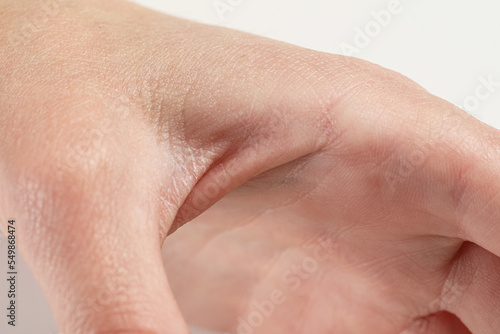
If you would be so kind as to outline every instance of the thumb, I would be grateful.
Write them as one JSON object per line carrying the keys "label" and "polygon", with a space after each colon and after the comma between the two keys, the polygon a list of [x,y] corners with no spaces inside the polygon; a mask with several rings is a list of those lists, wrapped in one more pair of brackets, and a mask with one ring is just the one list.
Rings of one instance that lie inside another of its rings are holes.
{"label": "thumb", "polygon": [[[185,334],[189,332],[170,290],[161,259],[158,220],[154,204],[156,173],[134,158],[134,148],[141,139],[136,136],[133,143],[122,143],[128,146],[106,145],[110,135],[103,142],[99,149],[95,149],[83,159],[76,158],[76,163],[64,167],[61,173],[53,173],[54,167],[60,160],[67,161],[51,145],[41,148],[44,158],[37,158],[35,153],[29,156],[30,164],[22,163],[24,157],[16,158],[15,167],[9,168],[7,175],[7,191],[12,199],[8,205],[8,215],[16,218],[18,245],[23,255],[47,296],[61,334],[96,333],[174,333]],[[120,130],[116,130],[114,135],[125,140]],[[128,147],[118,153],[116,147]]]}

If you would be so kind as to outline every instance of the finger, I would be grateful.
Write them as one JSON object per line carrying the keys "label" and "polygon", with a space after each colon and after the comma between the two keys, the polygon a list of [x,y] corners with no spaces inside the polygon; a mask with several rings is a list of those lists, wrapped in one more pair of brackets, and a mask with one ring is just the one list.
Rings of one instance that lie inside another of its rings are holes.
{"label": "finger", "polygon": [[452,132],[444,143],[453,149],[444,154],[444,159],[448,159],[447,167],[442,170],[447,176],[448,187],[443,187],[447,193],[443,197],[449,200],[441,203],[442,210],[446,210],[445,217],[456,230],[456,236],[475,243],[499,256],[500,256],[500,244],[498,240],[500,233],[500,176],[500,166],[498,162],[500,155],[500,131],[472,118],[467,117],[454,122],[460,122],[460,130]]}
{"label": "finger", "polygon": [[420,207],[432,216],[420,225],[426,233],[431,233],[472,241],[500,257],[500,245],[497,241],[500,234],[500,166],[498,162],[500,155],[500,131],[483,123],[445,101],[428,95],[425,99],[427,104],[415,106],[421,118],[415,121],[413,128],[405,127],[403,132],[411,135],[406,135],[408,143],[402,145],[396,155],[406,160],[404,177],[400,178],[392,197],[411,204],[416,207]]}
{"label": "finger", "polygon": [[473,333],[491,334],[497,333],[500,326],[500,310],[497,303],[500,299],[500,258],[472,243],[466,243],[461,250],[457,259],[453,265],[451,273],[442,296],[442,304],[445,309],[457,315],[470,330]]}
{"label": "finger", "polygon": [[[195,217],[235,188],[261,173],[319,150],[342,134],[334,115],[338,110],[334,107],[344,90],[338,82],[340,74],[346,72],[347,58],[317,53],[311,55],[308,51],[281,43],[212,27],[205,27],[215,35],[237,36],[241,41],[212,50],[205,55],[205,62],[212,64],[220,64],[209,69],[217,73],[218,80],[212,81],[212,74],[206,74],[189,83],[189,90],[183,102],[184,129],[183,134],[188,142],[209,143],[216,156],[215,162],[199,180],[181,208],[171,231]],[[197,63],[189,70],[199,73],[208,72],[202,63]],[[297,60],[288,59],[288,53],[296,54],[296,59],[303,59],[300,72],[296,70]],[[226,63],[219,60],[231,55]],[[187,73],[184,77],[193,77]]]}
{"label": "finger", "polygon": [[399,334],[471,334],[471,333],[460,320],[454,315],[448,312],[439,312],[415,321],[412,326]]}
{"label": "finger", "polygon": [[[15,204],[9,211],[14,213],[18,227],[19,245],[27,262],[39,281],[48,299],[56,319],[61,334],[96,333],[189,333],[172,295],[163,268],[160,253],[160,242],[154,198],[155,192],[148,185],[158,183],[152,170],[147,163],[134,159],[134,143],[126,141],[127,150],[116,150],[117,145],[103,145],[57,177],[52,172],[53,162],[61,157],[61,153],[47,147],[42,158],[35,154],[29,156],[35,168],[28,167],[17,161],[22,168],[10,170],[9,185]],[[116,137],[124,141],[123,133],[116,129]],[[135,136],[134,142],[138,142],[145,136]]]}
{"label": "finger", "polygon": [[426,330],[425,334],[471,334],[471,333],[460,320],[454,315],[447,312],[439,312],[439,313],[429,316],[427,320]]}

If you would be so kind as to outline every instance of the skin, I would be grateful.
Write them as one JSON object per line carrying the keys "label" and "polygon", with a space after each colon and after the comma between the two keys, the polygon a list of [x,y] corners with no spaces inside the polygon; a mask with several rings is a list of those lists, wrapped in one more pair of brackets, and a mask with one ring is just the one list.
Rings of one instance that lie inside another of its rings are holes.
{"label": "skin", "polygon": [[0,218],[4,234],[10,217],[16,218],[16,243],[46,293],[61,333],[189,333],[185,321],[211,329],[237,333],[439,334],[497,333],[500,326],[500,217],[498,191],[500,187],[500,133],[400,75],[364,61],[317,52],[247,34],[177,19],[118,0],[60,1],[56,10],[43,9],[35,27],[30,24],[40,12],[40,2],[28,0],[1,0],[0,5]]}

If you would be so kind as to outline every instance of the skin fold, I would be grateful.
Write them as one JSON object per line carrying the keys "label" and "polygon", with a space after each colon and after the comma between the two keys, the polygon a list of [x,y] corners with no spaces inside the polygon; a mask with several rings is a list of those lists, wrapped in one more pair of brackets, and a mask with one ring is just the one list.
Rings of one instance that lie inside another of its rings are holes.
{"label": "skin fold", "polygon": [[187,322],[210,329],[242,334],[321,333],[352,334],[495,334],[500,329],[500,219],[498,191],[500,187],[500,133],[433,95],[402,75],[358,59],[317,52],[232,30],[208,26],[164,15],[121,0],[60,0],[52,7],[33,0],[0,0],[0,220],[5,234],[8,218],[16,217],[18,246],[49,300],[61,333],[162,333],[188,334]]}

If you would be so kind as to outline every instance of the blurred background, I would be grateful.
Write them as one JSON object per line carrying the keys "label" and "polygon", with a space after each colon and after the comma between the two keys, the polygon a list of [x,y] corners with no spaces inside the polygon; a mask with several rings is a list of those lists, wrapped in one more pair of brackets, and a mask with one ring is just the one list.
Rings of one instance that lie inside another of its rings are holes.
{"label": "blurred background", "polygon": [[[418,0],[225,0],[134,0],[136,2],[169,14],[206,23],[233,28],[299,45],[307,48],[361,58],[402,73],[416,81],[432,93],[455,104],[491,126],[500,128],[500,2],[495,0]],[[18,272],[18,307],[17,320],[18,326],[14,329],[3,320],[0,324],[0,333],[45,334],[58,334],[57,329],[45,298],[29,270],[21,259]],[[7,281],[3,278],[0,282],[0,305],[7,305]],[[0,235],[0,254],[6,254],[7,246],[6,238]],[[476,92],[479,86],[490,94],[477,96]],[[209,332],[193,329],[193,334],[204,334]],[[499,82],[497,86],[487,84],[488,81]],[[7,273],[7,260],[1,265]],[[44,3],[58,0],[45,0]]]}

